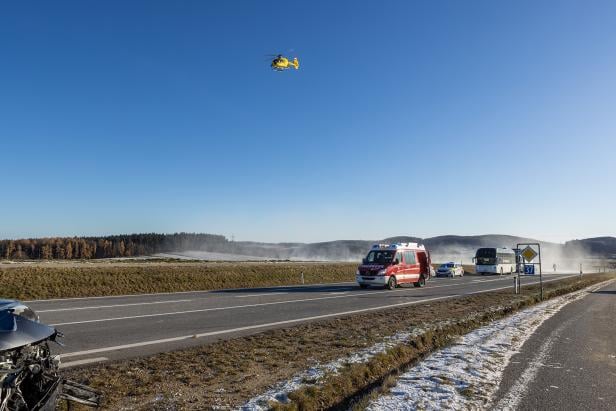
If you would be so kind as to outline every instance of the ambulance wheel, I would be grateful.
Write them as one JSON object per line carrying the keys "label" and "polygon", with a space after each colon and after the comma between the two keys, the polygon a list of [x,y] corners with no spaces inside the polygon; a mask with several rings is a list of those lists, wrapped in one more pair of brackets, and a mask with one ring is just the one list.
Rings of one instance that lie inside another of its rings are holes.
{"label": "ambulance wheel", "polygon": [[387,287],[387,289],[391,290],[395,289],[397,285],[396,278],[393,276],[391,276],[386,287]]}
{"label": "ambulance wheel", "polygon": [[359,285],[361,289],[365,289],[368,288],[368,284],[359,284]]}
{"label": "ambulance wheel", "polygon": [[422,275],[419,280],[420,281],[416,282],[413,283],[414,287],[424,287],[426,283],[425,277]]}

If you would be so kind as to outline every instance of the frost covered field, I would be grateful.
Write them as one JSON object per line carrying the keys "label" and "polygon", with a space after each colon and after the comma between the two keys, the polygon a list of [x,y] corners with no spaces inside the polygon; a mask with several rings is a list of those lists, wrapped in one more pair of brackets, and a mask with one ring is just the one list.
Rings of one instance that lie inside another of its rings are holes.
{"label": "frost covered field", "polygon": [[434,353],[401,375],[389,394],[382,396],[369,404],[368,410],[399,410],[482,409],[490,408],[495,394],[502,379],[503,373],[510,359],[542,323],[556,313],[566,305],[583,297],[589,292],[606,285],[602,283],[544,302],[478,329],[462,337],[455,344]]}
{"label": "frost covered field", "polygon": [[183,251],[185,252],[169,253],[159,253],[154,255],[154,257],[161,258],[169,258],[180,259],[195,260],[218,261],[267,261],[269,258],[238,254],[202,251]]}

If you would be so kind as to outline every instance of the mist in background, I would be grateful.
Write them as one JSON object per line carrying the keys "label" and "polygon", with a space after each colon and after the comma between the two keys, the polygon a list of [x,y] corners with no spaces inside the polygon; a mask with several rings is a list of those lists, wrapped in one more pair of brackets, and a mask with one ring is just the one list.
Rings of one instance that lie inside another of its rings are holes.
{"label": "mist in background", "polygon": [[[578,272],[581,263],[586,267],[586,272],[616,261],[616,238],[612,237],[570,241],[564,244],[560,244],[506,235],[458,236],[450,235],[423,239],[417,237],[401,236],[372,241],[356,240],[344,240],[316,243],[283,243],[229,242],[212,247],[205,244],[193,244],[190,249],[171,251],[159,255],[165,257],[175,257],[191,259],[245,261],[278,260],[307,261],[335,261],[358,262],[367,254],[372,244],[381,243],[415,242],[425,245],[430,252],[433,263],[442,263],[452,261],[468,265],[474,265],[473,258],[478,248],[487,247],[497,247],[516,248],[519,243],[540,243],[542,271],[547,273],[554,272]],[[532,262],[539,262],[538,258]]]}

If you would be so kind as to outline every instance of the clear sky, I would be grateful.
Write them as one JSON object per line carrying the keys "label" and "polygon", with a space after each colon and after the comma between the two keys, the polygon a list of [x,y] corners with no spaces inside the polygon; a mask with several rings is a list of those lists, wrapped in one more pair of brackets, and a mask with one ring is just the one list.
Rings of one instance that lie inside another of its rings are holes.
{"label": "clear sky", "polygon": [[[487,234],[496,233],[528,236],[551,241],[616,234],[616,1],[148,1],[54,1],[0,2],[0,149],[3,175],[0,191],[0,238],[14,237],[184,231],[218,233],[241,240],[282,241],[315,241],[337,239],[375,239],[393,235]],[[300,58],[300,71],[272,72],[264,55],[280,52]]]}

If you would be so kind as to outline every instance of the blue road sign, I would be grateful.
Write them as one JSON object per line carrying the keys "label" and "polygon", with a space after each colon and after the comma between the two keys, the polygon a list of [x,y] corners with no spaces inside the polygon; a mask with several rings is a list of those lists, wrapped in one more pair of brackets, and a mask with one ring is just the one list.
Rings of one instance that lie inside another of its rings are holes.
{"label": "blue road sign", "polygon": [[525,263],[524,268],[524,273],[527,275],[534,275],[535,273],[535,268],[533,264],[527,265]]}

